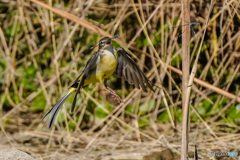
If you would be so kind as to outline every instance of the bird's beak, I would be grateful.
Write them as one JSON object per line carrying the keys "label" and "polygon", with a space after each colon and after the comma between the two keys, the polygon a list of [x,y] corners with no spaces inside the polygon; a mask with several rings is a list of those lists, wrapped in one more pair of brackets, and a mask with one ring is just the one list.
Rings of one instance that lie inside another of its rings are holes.
{"label": "bird's beak", "polygon": [[105,44],[110,45],[111,44],[111,40],[110,40],[105,43]]}

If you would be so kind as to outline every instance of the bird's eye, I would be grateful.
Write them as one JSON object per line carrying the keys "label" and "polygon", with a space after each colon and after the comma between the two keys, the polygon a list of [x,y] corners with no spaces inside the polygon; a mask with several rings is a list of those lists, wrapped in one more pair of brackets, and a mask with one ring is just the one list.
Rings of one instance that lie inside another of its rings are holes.
{"label": "bird's eye", "polygon": [[103,40],[102,42],[101,40],[101,44],[104,44]]}

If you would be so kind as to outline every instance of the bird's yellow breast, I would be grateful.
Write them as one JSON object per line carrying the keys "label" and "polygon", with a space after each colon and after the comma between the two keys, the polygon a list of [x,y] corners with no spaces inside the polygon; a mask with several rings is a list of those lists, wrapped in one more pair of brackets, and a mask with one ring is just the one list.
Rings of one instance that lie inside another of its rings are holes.
{"label": "bird's yellow breast", "polygon": [[[102,81],[106,78],[110,77],[112,75],[116,68],[117,64],[117,52],[113,47],[112,49],[108,49],[104,50],[99,53],[99,56],[96,63],[97,63],[97,66],[95,71],[91,73],[90,72],[90,76],[84,80],[84,85],[82,86],[85,86],[89,84]],[[83,77],[81,76],[80,75],[79,80]]]}
{"label": "bird's yellow breast", "polygon": [[101,53],[100,54],[99,62],[98,63],[96,73],[96,77],[100,82],[103,79],[110,77],[110,75],[112,75],[116,68],[117,64],[117,56],[116,51],[114,48],[112,51],[108,50],[105,50]]}

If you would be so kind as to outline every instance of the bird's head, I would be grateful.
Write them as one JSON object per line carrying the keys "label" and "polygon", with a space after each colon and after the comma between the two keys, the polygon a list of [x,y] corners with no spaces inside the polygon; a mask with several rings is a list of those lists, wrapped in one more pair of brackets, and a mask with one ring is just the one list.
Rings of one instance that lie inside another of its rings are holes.
{"label": "bird's head", "polygon": [[99,49],[103,49],[108,47],[111,46],[112,46],[112,39],[114,39],[120,36],[121,35],[117,34],[115,35],[111,38],[107,37],[105,37],[101,39],[100,38],[99,44],[94,46],[89,49],[91,49],[96,48],[94,47],[99,46]]}
{"label": "bird's head", "polygon": [[99,48],[105,48],[112,45],[112,39],[108,37],[103,37],[105,38],[100,39],[99,44]]}

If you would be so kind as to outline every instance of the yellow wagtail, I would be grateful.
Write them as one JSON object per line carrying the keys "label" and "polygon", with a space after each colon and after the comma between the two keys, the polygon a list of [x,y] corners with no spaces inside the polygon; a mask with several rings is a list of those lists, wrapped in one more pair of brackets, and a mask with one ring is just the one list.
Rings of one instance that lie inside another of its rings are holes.
{"label": "yellow wagtail", "polygon": [[80,75],[75,79],[73,83],[69,88],[67,94],[58,101],[47,113],[43,118],[44,123],[50,113],[51,115],[48,125],[48,128],[51,128],[58,112],[63,104],[72,93],[76,92],[72,105],[71,111],[73,112],[75,107],[77,96],[81,88],[91,83],[100,82],[104,84],[105,90],[107,90],[114,95],[117,99],[122,101],[120,97],[112,90],[106,86],[106,79],[110,77],[113,73],[117,75],[117,77],[122,78],[129,83],[134,85],[138,89],[142,88],[144,92],[147,92],[147,87],[154,91],[148,80],[144,74],[137,65],[131,58],[130,56],[123,48],[119,47],[115,49],[112,45],[112,39],[117,37],[120,35],[116,35],[111,38],[107,37],[102,38],[99,42],[99,47],[98,51],[94,53],[88,61],[86,65]]}

